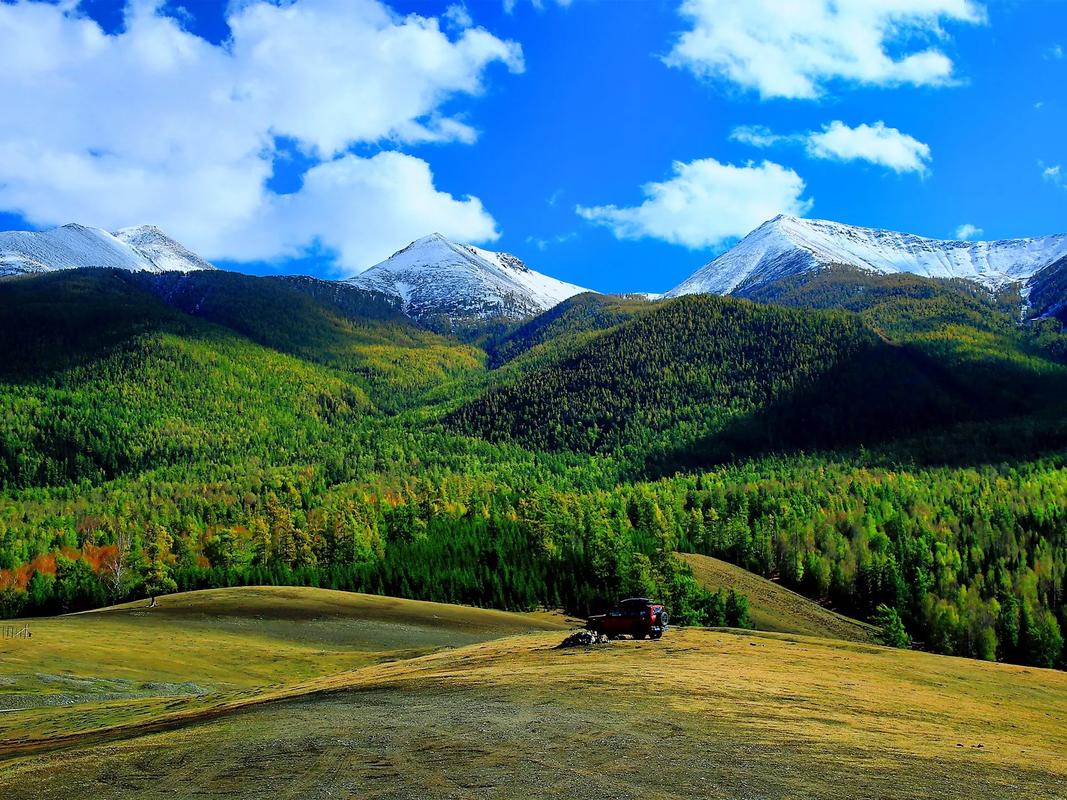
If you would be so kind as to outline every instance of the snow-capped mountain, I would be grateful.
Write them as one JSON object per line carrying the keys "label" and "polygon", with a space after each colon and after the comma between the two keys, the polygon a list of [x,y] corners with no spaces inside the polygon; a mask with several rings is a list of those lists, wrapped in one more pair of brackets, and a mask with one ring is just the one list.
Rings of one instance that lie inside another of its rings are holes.
{"label": "snow-capped mountain", "polygon": [[114,234],[115,238],[133,248],[150,262],[154,271],[165,272],[175,271],[184,272],[199,270],[216,269],[213,265],[187,249],[181,244],[168,236],[157,227],[152,225],[141,225],[119,229]]}
{"label": "snow-capped mountain", "polygon": [[125,228],[113,234],[101,229],[75,224],[70,224],[40,232],[18,231],[0,232],[0,276],[42,272],[83,267],[104,267],[138,271],[144,270],[158,272],[214,269],[213,265],[197,256],[153,226]]}
{"label": "snow-capped mountain", "polygon": [[401,300],[404,312],[415,319],[453,322],[497,318],[509,320],[523,319],[548,309],[569,297],[590,290],[546,276],[531,269],[515,256],[452,242],[436,233],[417,240],[379,264],[348,280],[351,284],[397,297]]}
{"label": "snow-capped mountain", "polygon": [[905,272],[933,278],[965,278],[992,289],[1015,283],[1024,284],[1044,269],[1067,256],[1067,235],[983,242],[938,240],[884,230],[851,226],[830,221],[802,219],[781,215],[765,223],[668,293],[668,297],[697,293],[734,294],[743,295],[786,276],[809,272],[836,265],[847,265],[883,274]]}

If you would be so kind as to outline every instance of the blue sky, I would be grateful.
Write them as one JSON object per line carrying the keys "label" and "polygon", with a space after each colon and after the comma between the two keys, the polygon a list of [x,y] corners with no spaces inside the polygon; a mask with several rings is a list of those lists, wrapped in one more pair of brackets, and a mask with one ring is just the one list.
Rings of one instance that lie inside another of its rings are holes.
{"label": "blue sky", "polygon": [[0,4],[0,39],[23,44],[0,51],[0,103],[21,121],[0,134],[0,228],[39,228],[70,221],[112,228],[152,221],[221,266],[253,273],[352,274],[431,230],[515,253],[542,272],[603,291],[666,291],[765,218],[782,211],[939,237],[1005,238],[1067,231],[1067,3],[946,0],[810,0],[775,6],[775,0],[618,0],[433,2],[301,0],[281,8],[265,3],[126,4],[100,1],[78,5]]}

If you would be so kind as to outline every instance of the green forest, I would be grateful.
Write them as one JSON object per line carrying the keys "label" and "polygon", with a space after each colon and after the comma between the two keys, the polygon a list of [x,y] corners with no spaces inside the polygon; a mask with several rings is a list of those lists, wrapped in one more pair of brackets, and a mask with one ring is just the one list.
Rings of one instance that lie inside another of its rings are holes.
{"label": "green forest", "polygon": [[751,299],[688,297],[662,302],[581,295],[528,322],[447,336],[419,328],[382,295],[309,279],[253,278],[223,273],[153,275],[81,270],[0,281],[0,330],[11,354],[0,367],[0,611],[5,616],[66,612],[177,590],[244,584],[301,584],[511,609],[551,607],[587,615],[627,595],[659,596],[679,623],[743,624],[738,600],[702,590],[675,552],[700,552],[733,562],[838,610],[894,630],[894,641],[948,654],[1063,668],[1067,607],[1067,423],[1063,418],[1067,348],[1057,323],[1018,324],[1014,300],[928,279],[824,273],[804,284],[792,281]]}

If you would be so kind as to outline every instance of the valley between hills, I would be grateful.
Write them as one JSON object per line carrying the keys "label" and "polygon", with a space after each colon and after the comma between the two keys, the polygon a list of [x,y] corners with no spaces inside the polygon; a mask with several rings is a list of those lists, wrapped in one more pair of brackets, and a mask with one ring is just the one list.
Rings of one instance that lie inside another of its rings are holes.
{"label": "valley between hills", "polygon": [[[667,295],[600,295],[535,272],[515,257],[425,236],[350,282],[220,271],[150,225],[109,233],[77,226],[0,239],[0,333],[8,351],[0,367],[0,609],[8,635],[0,640],[0,783],[5,797],[248,796],[928,797],[1063,797],[1067,723],[1067,444],[1063,237],[959,244],[783,216],[769,221]],[[649,597],[668,607],[672,624],[662,639],[558,648],[569,632],[626,597]]]}

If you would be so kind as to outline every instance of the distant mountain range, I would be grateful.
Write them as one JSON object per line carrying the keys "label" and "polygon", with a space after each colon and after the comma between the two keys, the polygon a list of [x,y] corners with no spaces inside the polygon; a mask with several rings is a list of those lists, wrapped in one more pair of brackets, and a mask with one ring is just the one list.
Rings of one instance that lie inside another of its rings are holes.
{"label": "distant mountain range", "polygon": [[832,267],[848,266],[879,274],[908,273],[930,278],[969,280],[993,291],[1014,286],[1029,295],[1067,263],[1067,234],[986,242],[936,240],[903,233],[781,215],[765,223],[668,293],[667,297],[701,293],[748,296],[775,281]]}
{"label": "distant mountain range", "polygon": [[213,265],[193,253],[154,226],[146,225],[124,228],[113,233],[100,229],[76,224],[70,224],[40,232],[20,231],[0,232],[0,276],[45,272],[80,267],[104,267],[140,271],[162,272],[216,269]]}
{"label": "distant mountain range", "polygon": [[[844,267],[876,275],[907,273],[933,279],[957,279],[993,291],[1018,290],[1028,316],[1054,315],[1067,309],[1067,234],[986,242],[936,240],[903,233],[781,215],[765,223],[666,294],[667,298],[691,294],[714,294],[758,298],[767,296],[768,288],[783,280],[802,281]],[[387,259],[345,282],[358,288],[379,292],[397,300],[405,315],[438,330],[493,321],[510,322],[529,319],[571,297],[591,290],[536,272],[515,256],[454,242],[437,233],[416,240]],[[12,231],[0,234],[0,276],[82,267],[115,267],[133,271],[182,272],[215,268],[152,225],[108,231],[72,224],[41,232]],[[656,300],[658,295],[632,295]]]}

